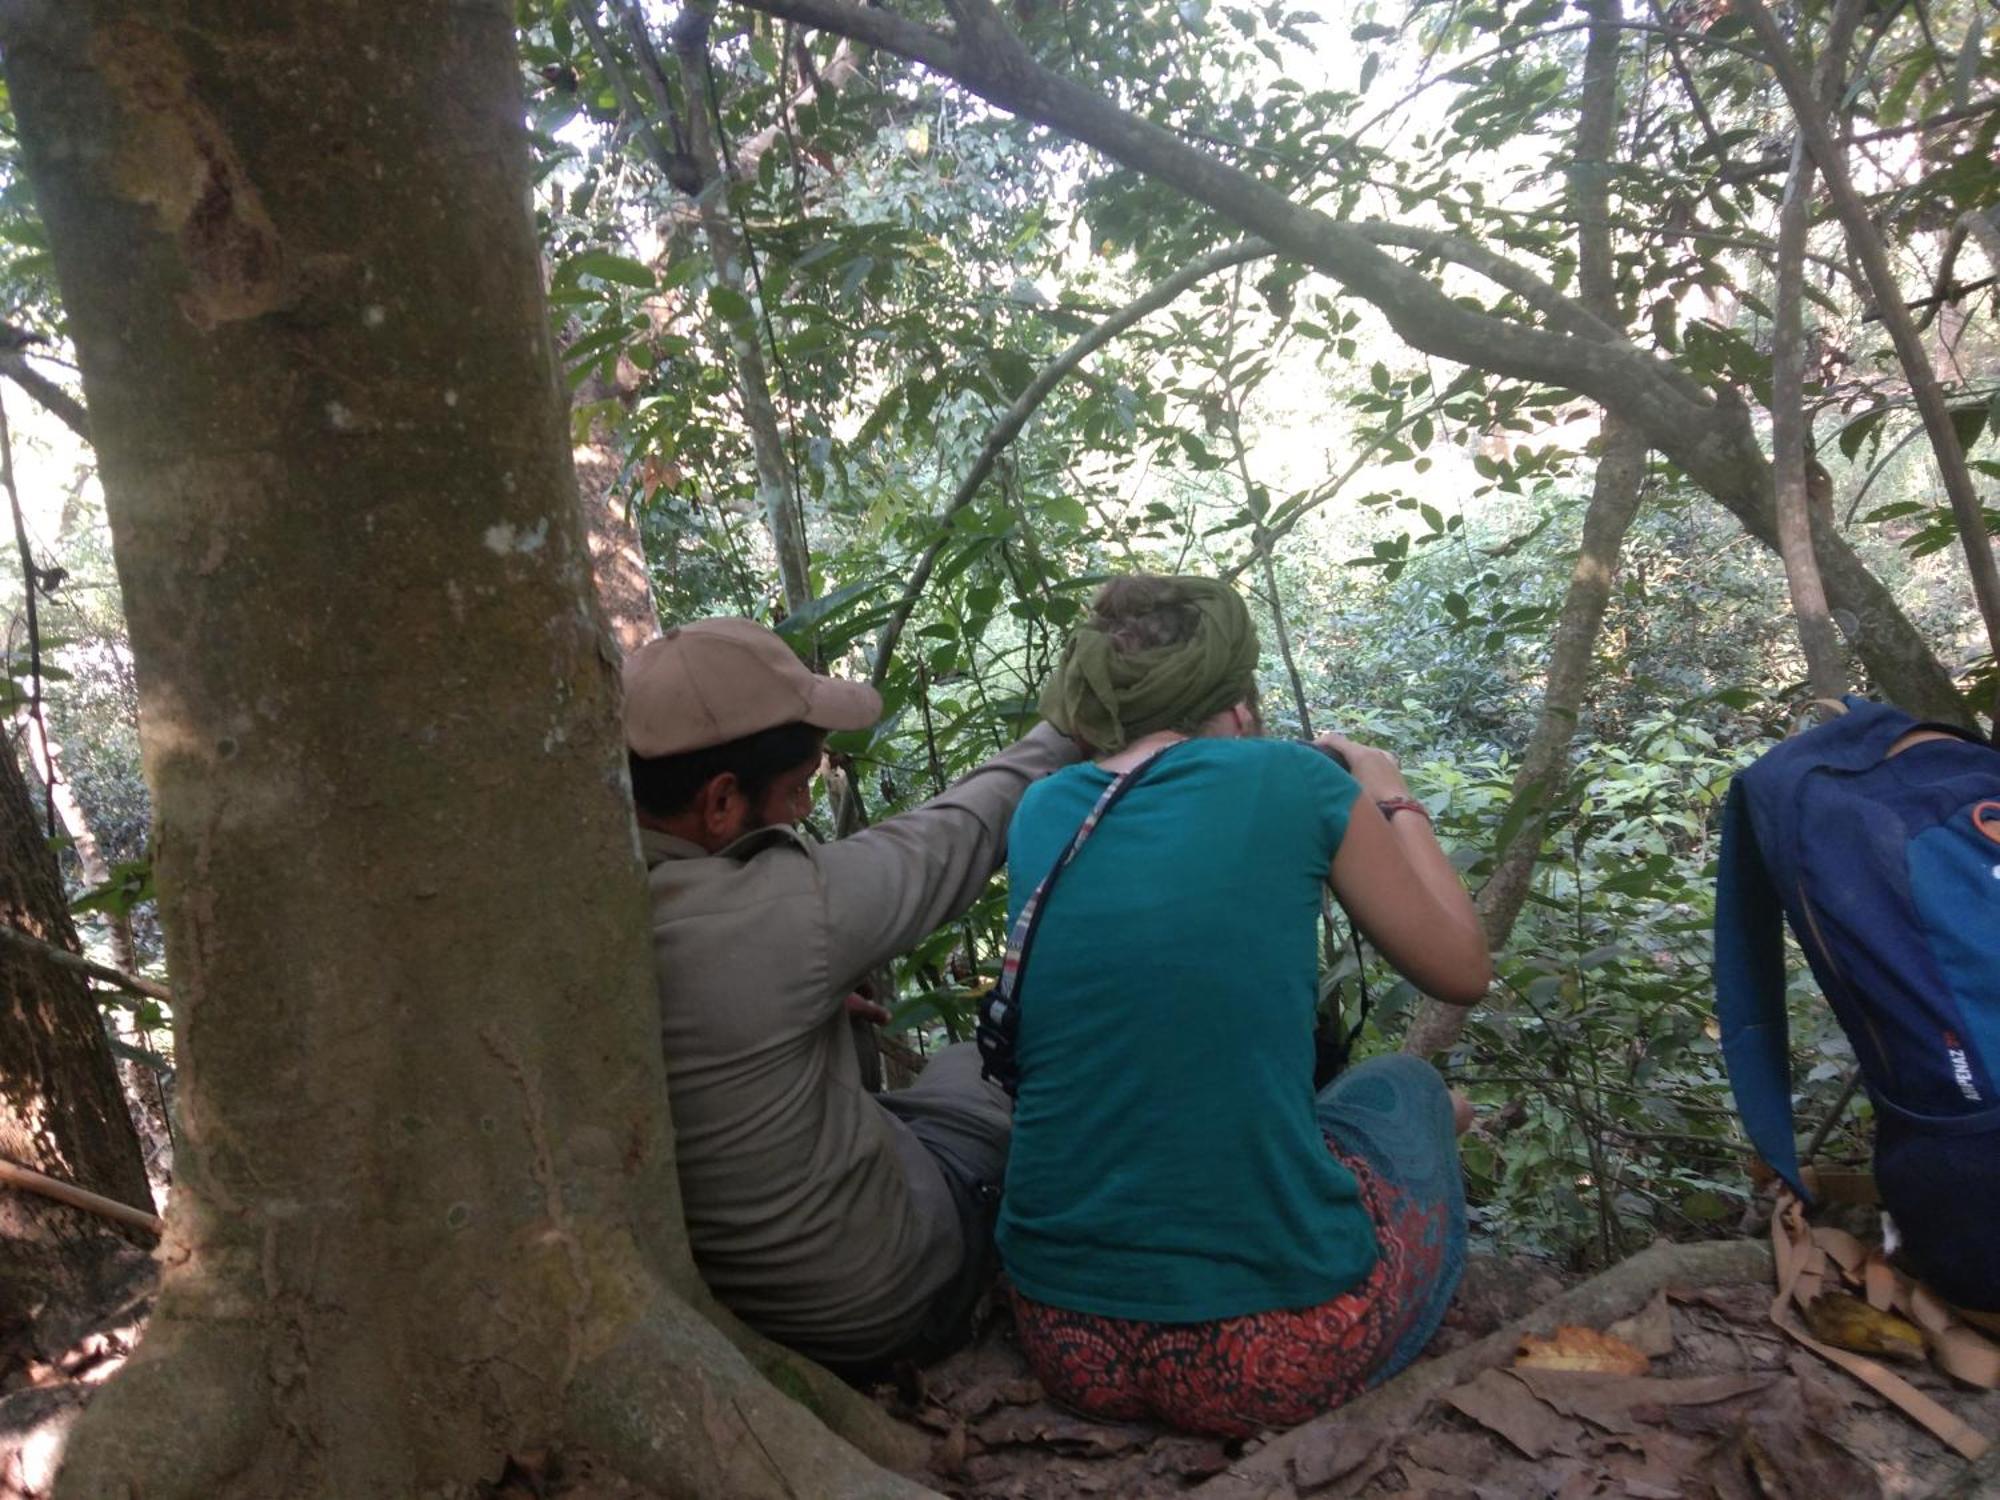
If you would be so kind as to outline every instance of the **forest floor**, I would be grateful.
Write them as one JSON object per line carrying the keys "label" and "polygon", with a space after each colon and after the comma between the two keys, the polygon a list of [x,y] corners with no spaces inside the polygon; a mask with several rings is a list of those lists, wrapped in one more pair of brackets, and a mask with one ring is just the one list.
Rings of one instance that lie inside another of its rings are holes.
{"label": "forest floor", "polygon": [[[1397,1496],[1482,1500],[2000,1500],[2000,1481],[1972,1476],[1965,1462],[1855,1379],[1788,1341],[1769,1321],[1768,1260],[1755,1245],[1661,1246],[1575,1287],[1534,1258],[1475,1255],[1444,1327],[1411,1370],[1348,1407],[1291,1432],[1237,1444],[1081,1418],[1048,1402],[1020,1354],[1004,1311],[993,1315],[973,1348],[875,1393],[893,1413],[936,1439],[932,1471],[914,1477],[958,1500],[1060,1500],[1193,1495],[1201,1500],[1361,1500]],[[138,1340],[151,1299],[153,1263],[141,1250],[120,1245],[94,1280],[88,1305],[54,1299],[34,1317],[0,1308],[0,1500],[44,1500],[70,1422]],[[1565,1325],[1606,1329],[1647,1357],[1643,1375],[1518,1368],[1511,1363],[1524,1331],[1548,1334]],[[1925,1364],[1905,1363],[1896,1371],[1983,1433],[2000,1434],[2000,1393],[1961,1389]],[[637,1493],[586,1470],[562,1477],[510,1472],[494,1495],[600,1500]]]}
{"label": "forest floor", "polygon": [[[1594,1302],[1588,1285],[1564,1298],[1565,1279],[1532,1258],[1474,1256],[1459,1297],[1424,1358],[1357,1408],[1262,1441],[1230,1443],[1081,1418],[1048,1402],[1023,1361],[1004,1313],[995,1317],[974,1347],[922,1373],[919,1386],[877,1393],[896,1415],[924,1426],[939,1439],[930,1484],[961,1500],[1055,1500],[1192,1495],[1214,1500],[1420,1496],[1443,1500],[1916,1500],[1935,1495],[2000,1496],[2000,1480],[1968,1480],[1966,1462],[1850,1375],[1790,1342],[1769,1320],[1772,1286],[1738,1277],[1707,1285],[1663,1275]],[[1542,1310],[1570,1305],[1585,1321],[1637,1300],[1639,1310],[1622,1321],[1596,1319],[1648,1356],[1642,1375],[1515,1368],[1508,1363],[1523,1326],[1545,1327]],[[1896,1371],[1983,1433],[2000,1434],[2000,1393],[1962,1389],[1924,1364],[1901,1363]]]}

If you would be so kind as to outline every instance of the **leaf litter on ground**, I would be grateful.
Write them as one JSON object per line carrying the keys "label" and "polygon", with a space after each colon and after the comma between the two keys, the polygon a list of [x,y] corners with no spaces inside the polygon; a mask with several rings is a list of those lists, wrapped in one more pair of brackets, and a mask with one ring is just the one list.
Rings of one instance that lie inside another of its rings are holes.
{"label": "leaf litter on ground", "polygon": [[[1606,1355],[1579,1368],[1522,1366],[1484,1371],[1446,1392],[1406,1426],[1330,1421],[1301,1435],[1282,1487],[1257,1490],[1267,1500],[1381,1500],[1401,1496],[1439,1500],[1920,1500],[1963,1468],[1962,1462],[1849,1376],[1773,1335],[1767,1287],[1674,1287],[1607,1329],[1551,1335],[1558,1359]],[[885,1395],[893,1410],[943,1436],[939,1463],[924,1482],[960,1500],[1071,1500],[1084,1496],[1201,1496],[1205,1484],[1233,1497],[1230,1468],[1259,1446],[1173,1434],[1147,1424],[1094,1423],[1049,1401],[1024,1364],[1004,1315],[994,1319],[975,1347],[924,1373],[919,1387]],[[1547,1266],[1498,1262],[1478,1269],[1469,1294],[1429,1353],[1485,1337],[1549,1298]],[[1927,1367],[1912,1367],[1911,1378],[1985,1431],[2000,1432],[2000,1396],[1957,1389]]]}

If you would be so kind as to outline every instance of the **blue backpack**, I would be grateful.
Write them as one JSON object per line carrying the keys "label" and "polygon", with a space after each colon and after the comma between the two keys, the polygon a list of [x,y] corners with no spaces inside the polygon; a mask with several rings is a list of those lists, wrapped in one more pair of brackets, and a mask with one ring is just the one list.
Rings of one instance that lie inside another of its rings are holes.
{"label": "blue backpack", "polygon": [[[2000,1130],[2000,750],[1950,726],[1924,723],[1888,706],[1850,696],[1846,713],[1774,748],[1734,778],[1724,811],[1715,925],[1715,980],[1722,1048],[1735,1099],[1750,1141],[1776,1171],[1807,1201],[1793,1130],[1782,924],[1787,921],[1849,1040],[1880,1122],[1900,1137],[1951,1138],[1952,1156],[1974,1147],[1965,1137]],[[1902,735],[1919,728],[1946,731],[1954,738],[1917,743],[1891,759],[1886,752]]]}

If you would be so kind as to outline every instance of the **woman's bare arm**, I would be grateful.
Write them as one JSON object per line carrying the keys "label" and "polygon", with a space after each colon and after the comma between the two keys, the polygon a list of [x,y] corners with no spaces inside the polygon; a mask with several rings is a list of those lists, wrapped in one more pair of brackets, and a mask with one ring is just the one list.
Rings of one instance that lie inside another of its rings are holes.
{"label": "woman's bare arm", "polygon": [[1384,957],[1422,991],[1450,1004],[1470,1005],[1484,996],[1492,977],[1491,960],[1475,908],[1425,817],[1408,811],[1387,819],[1375,804],[1410,794],[1393,756],[1336,735],[1324,735],[1318,743],[1339,750],[1362,788],[1331,870],[1332,885],[1348,913]]}

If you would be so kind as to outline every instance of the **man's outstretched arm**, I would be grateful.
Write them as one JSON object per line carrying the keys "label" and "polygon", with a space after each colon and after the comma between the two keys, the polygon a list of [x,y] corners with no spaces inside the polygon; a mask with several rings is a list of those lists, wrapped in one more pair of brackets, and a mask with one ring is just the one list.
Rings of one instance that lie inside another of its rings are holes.
{"label": "man's outstretched arm", "polygon": [[822,849],[818,860],[826,881],[832,976],[840,993],[870,970],[912,946],[971,907],[1004,855],[1007,826],[1023,793],[1031,782],[1080,758],[1075,745],[1045,723],[927,803]]}

